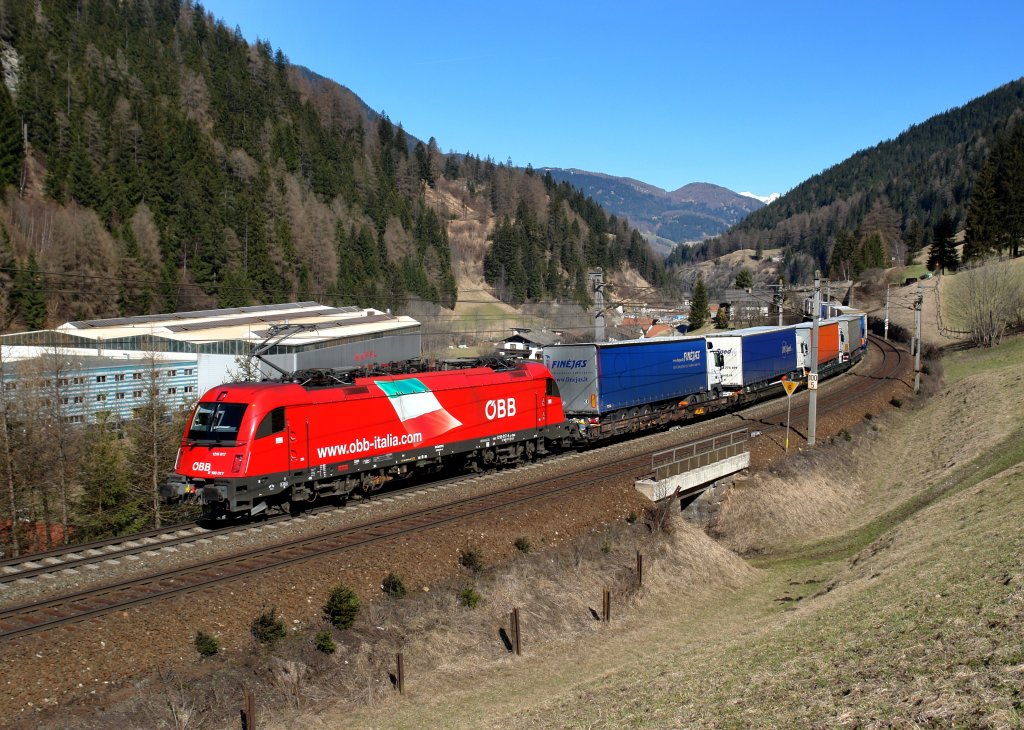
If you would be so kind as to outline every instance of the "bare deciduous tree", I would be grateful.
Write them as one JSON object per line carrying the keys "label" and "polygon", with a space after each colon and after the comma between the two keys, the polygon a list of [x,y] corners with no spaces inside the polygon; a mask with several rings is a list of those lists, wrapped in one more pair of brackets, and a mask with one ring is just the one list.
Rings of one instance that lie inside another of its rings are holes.
{"label": "bare deciduous tree", "polygon": [[1024,309],[1024,274],[1018,269],[999,262],[989,261],[970,269],[960,271],[952,280],[948,297],[950,313],[955,325],[969,332],[973,342],[980,346],[991,347],[999,344],[1007,328],[1012,325],[1020,324],[1021,313]]}

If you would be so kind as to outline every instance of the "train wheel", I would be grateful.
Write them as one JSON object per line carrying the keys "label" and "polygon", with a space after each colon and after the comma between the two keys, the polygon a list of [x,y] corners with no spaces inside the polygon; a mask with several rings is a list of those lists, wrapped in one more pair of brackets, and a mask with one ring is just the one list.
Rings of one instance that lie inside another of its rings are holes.
{"label": "train wheel", "polygon": [[533,461],[536,456],[536,443],[533,441],[528,441],[525,445],[525,455],[526,461]]}

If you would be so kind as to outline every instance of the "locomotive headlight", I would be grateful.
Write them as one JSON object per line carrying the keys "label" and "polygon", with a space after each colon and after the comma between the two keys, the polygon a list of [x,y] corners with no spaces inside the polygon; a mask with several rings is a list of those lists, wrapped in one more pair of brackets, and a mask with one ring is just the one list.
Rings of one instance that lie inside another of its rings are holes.
{"label": "locomotive headlight", "polygon": [[243,458],[242,454],[238,454],[234,456],[232,467],[232,473],[236,473],[240,472]]}

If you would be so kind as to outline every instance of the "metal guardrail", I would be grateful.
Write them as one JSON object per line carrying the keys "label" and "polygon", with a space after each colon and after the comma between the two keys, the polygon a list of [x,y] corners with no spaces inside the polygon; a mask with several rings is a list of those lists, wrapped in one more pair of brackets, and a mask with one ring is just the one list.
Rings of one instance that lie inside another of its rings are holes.
{"label": "metal guardrail", "polygon": [[652,454],[652,473],[655,480],[660,481],[737,455],[745,451],[745,444],[750,439],[749,428],[741,428],[725,434],[697,441],[667,450]]}

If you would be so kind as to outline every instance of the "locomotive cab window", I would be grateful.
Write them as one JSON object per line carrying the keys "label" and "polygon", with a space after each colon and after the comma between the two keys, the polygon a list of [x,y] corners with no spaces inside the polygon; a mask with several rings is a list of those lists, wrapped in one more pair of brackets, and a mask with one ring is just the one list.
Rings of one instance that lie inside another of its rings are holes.
{"label": "locomotive cab window", "polygon": [[546,395],[554,397],[560,397],[560,393],[556,382],[554,379],[548,378],[546,388]]}
{"label": "locomotive cab window", "polygon": [[196,442],[218,443],[226,445],[237,440],[240,425],[248,404],[218,402],[216,403],[198,403],[188,434],[188,440]]}
{"label": "locomotive cab window", "polygon": [[278,433],[282,432],[285,428],[285,407],[280,407],[273,410],[264,417],[261,422],[256,431],[255,438],[258,439]]}

